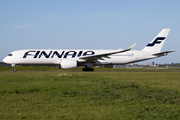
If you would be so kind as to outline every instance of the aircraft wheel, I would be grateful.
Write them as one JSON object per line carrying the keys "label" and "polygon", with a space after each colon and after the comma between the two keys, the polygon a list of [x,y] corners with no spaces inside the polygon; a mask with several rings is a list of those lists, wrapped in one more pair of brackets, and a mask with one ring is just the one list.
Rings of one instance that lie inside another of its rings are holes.
{"label": "aircraft wheel", "polygon": [[82,71],[94,71],[94,69],[92,68],[83,68]]}
{"label": "aircraft wheel", "polygon": [[15,67],[13,70],[15,73],[17,71]]}
{"label": "aircraft wheel", "polygon": [[92,68],[90,68],[90,71],[94,71],[94,69]]}
{"label": "aircraft wheel", "polygon": [[83,68],[82,71],[87,71],[87,68]]}

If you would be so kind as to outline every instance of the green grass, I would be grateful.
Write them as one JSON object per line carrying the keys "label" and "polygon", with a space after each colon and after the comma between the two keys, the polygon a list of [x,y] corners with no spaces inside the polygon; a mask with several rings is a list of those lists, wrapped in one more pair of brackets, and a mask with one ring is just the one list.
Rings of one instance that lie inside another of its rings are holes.
{"label": "green grass", "polygon": [[[166,67],[158,68],[149,67],[145,68],[114,68],[116,69],[110,68],[94,68],[95,71],[118,71],[127,72],[125,71],[130,72],[136,72],[140,71],[138,72],[145,71],[149,72],[160,71],[179,71],[180,73],[180,68],[176,67],[178,68],[164,68]],[[56,66],[52,67],[54,66],[16,66],[17,71],[69,71],[69,72],[73,71],[77,71],[81,72],[83,67],[79,67],[74,69],[59,69],[57,65],[57,68]],[[0,71],[13,71],[13,67],[11,66],[0,66]]]}
{"label": "green grass", "polygon": [[0,72],[0,120],[7,119],[56,119],[100,119],[104,120],[115,119],[122,119],[126,120],[133,119],[155,119],[159,120],[170,119],[179,119],[180,117],[180,80],[180,76],[179,72],[14,72]]}

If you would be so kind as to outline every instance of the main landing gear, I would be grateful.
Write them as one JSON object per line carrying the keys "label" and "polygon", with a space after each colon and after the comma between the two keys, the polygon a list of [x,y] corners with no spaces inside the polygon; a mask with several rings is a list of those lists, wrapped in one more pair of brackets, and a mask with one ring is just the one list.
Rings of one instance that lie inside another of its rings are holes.
{"label": "main landing gear", "polygon": [[90,61],[86,61],[85,64],[85,68],[82,69],[82,71],[94,71],[94,69],[90,67],[93,67],[93,65]]}
{"label": "main landing gear", "polygon": [[92,68],[83,68],[82,71],[94,71],[94,69]]}

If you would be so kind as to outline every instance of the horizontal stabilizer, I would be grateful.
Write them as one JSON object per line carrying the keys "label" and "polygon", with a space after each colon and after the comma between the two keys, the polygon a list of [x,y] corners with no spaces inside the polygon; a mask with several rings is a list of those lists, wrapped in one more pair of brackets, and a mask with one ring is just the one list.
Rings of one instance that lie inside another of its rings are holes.
{"label": "horizontal stabilizer", "polygon": [[164,51],[166,52],[162,52],[153,54],[151,55],[158,56],[164,56],[168,54],[169,53],[174,52],[176,51]]}

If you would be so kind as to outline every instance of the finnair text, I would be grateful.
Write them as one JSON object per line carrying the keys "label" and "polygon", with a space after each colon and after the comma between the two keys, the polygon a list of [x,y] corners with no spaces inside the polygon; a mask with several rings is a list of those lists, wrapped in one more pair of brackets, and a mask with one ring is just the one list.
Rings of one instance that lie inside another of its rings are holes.
{"label": "finnair text", "polygon": [[56,51],[47,51],[49,52],[43,51],[28,51],[23,55],[23,59],[24,58],[28,57],[33,56],[33,58],[40,58],[44,56],[46,58],[52,58],[56,57],[61,58],[67,58],[68,56],[72,58],[77,57],[92,55],[96,54],[95,53],[94,51],[84,51],[86,52],[82,51],[77,51],[79,52],[75,51],[66,51],[68,52],[64,51],[60,51],[62,52]]}

